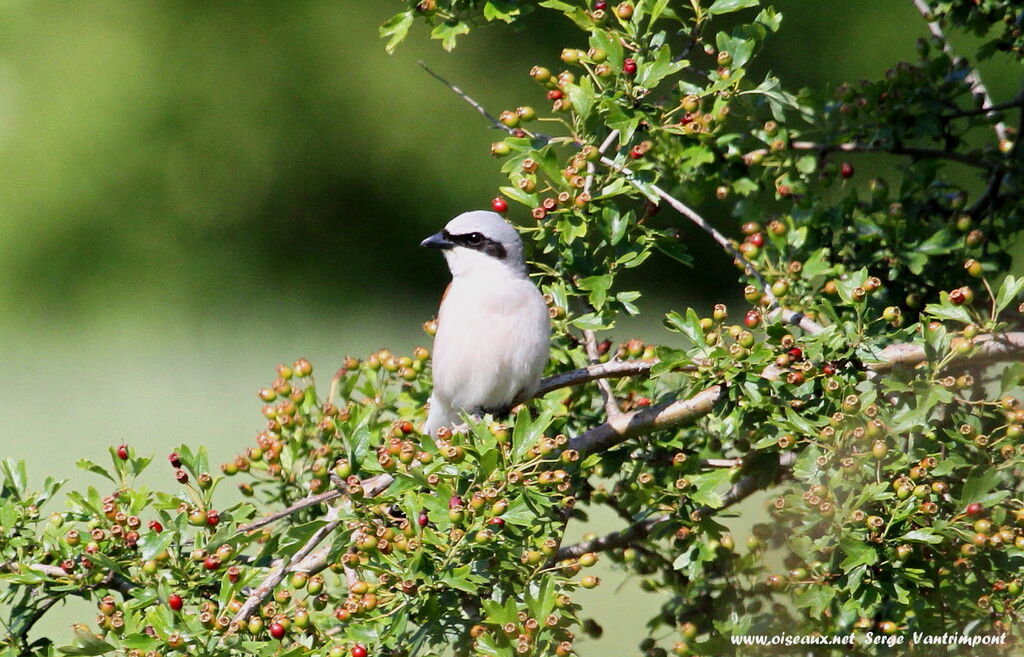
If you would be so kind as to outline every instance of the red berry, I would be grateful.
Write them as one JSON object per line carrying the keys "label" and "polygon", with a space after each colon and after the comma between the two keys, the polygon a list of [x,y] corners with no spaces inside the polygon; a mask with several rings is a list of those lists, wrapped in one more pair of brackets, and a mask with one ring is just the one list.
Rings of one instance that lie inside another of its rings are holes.
{"label": "red berry", "polygon": [[175,478],[178,482],[183,484],[187,483],[189,479],[188,474],[183,470],[179,469],[175,471]]}
{"label": "red berry", "polygon": [[168,460],[172,466],[172,467],[176,468],[180,468],[182,464],[179,456],[176,452],[172,452],[172,453],[168,455]]}
{"label": "red berry", "polygon": [[269,632],[272,637],[279,640],[283,638],[286,633],[286,629],[282,624],[278,622],[273,622],[269,627]]}
{"label": "red berry", "polygon": [[834,365],[830,364],[825,364],[822,369],[823,374],[828,375],[832,375],[836,373],[836,369]]}
{"label": "red berry", "polygon": [[965,511],[967,516],[972,517],[980,515],[984,510],[983,506],[979,503],[971,503],[966,506]]}
{"label": "red berry", "polygon": [[629,153],[629,158],[636,160],[642,158],[644,154],[642,149],[638,146],[633,146]]}
{"label": "red berry", "polygon": [[802,349],[798,348],[799,347],[794,347],[788,351],[788,355],[794,360],[802,360],[803,356]]}
{"label": "red berry", "polygon": [[848,162],[843,162],[840,167],[840,174],[842,178],[847,179],[851,178],[854,174],[854,169],[853,165]]}
{"label": "red berry", "polygon": [[505,524],[505,520],[499,517],[495,517],[488,520],[488,524],[497,528],[502,528]]}
{"label": "red berry", "polygon": [[211,527],[215,527],[219,522],[219,513],[215,510],[209,510],[206,514],[206,524]]}
{"label": "red berry", "polygon": [[558,89],[552,89],[547,92],[547,99],[553,101],[558,100],[563,98],[563,92]]}
{"label": "red berry", "polygon": [[357,644],[352,647],[351,652],[351,657],[367,657],[368,652],[365,646],[361,644]]}
{"label": "red berry", "polygon": [[763,246],[764,242],[764,238],[763,233],[757,232],[748,236],[746,240],[750,243],[758,247]]}
{"label": "red berry", "polygon": [[453,495],[449,501],[449,507],[450,509],[458,507],[462,507],[464,506],[462,498],[458,495]]}
{"label": "red berry", "polygon": [[760,323],[761,319],[760,313],[755,310],[751,310],[746,313],[744,320],[744,323],[747,327],[752,329],[757,327]]}
{"label": "red berry", "polygon": [[624,60],[622,69],[624,74],[632,76],[636,74],[637,70],[637,64],[635,60],[631,58],[628,58]]}
{"label": "red berry", "polygon": [[641,397],[636,400],[636,405],[642,407],[651,406],[651,399],[647,397]]}
{"label": "red berry", "polygon": [[[408,434],[412,433],[414,429],[413,425],[410,421],[406,420],[407,421],[401,421],[398,425],[399,430],[404,434]],[[495,200],[496,201],[500,201],[504,204],[504,199],[496,199],[492,202],[492,206],[495,206]],[[500,211],[495,207],[495,211]],[[507,209],[507,204],[505,204],[505,208]]]}
{"label": "red berry", "polygon": [[181,596],[177,594],[171,594],[168,599],[168,606],[174,611],[180,611],[183,606],[183,600]]}
{"label": "red berry", "polygon": [[163,527],[161,523],[153,519],[148,526],[150,530],[156,533],[160,533],[163,531]]}
{"label": "red berry", "polygon": [[422,528],[427,526],[429,521],[429,517],[426,511],[421,511],[419,515],[417,520],[418,526]]}
{"label": "red berry", "polygon": [[117,447],[116,453],[118,457],[122,460],[127,460],[129,457],[129,452],[127,444],[122,444]]}
{"label": "red berry", "polygon": [[214,556],[209,556],[204,561],[204,566],[206,570],[216,570],[221,566],[221,561],[218,557]]}
{"label": "red berry", "polygon": [[607,10],[607,2],[604,0],[596,0],[593,4],[593,8],[595,11],[602,10]]}

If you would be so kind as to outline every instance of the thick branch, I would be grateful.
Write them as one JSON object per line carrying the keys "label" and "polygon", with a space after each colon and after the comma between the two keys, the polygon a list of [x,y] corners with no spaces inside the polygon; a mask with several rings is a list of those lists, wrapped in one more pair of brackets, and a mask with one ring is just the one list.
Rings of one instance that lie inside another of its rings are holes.
{"label": "thick branch", "polygon": [[711,412],[717,402],[723,397],[725,389],[724,385],[713,385],[690,398],[671,402],[622,414],[571,439],[567,445],[567,449],[576,451],[583,455],[608,449],[621,443],[636,435],[644,434],[664,428],[675,427],[690,423]]}
{"label": "thick branch", "polygon": [[[1024,332],[1007,332],[1009,333],[981,335],[973,339],[977,349],[966,355],[958,356],[951,363],[955,366],[959,364],[982,365],[1024,358]],[[912,367],[926,361],[926,352],[922,345],[902,343],[888,346],[879,352],[879,361],[865,364],[869,370],[878,373],[888,372],[897,367]]]}

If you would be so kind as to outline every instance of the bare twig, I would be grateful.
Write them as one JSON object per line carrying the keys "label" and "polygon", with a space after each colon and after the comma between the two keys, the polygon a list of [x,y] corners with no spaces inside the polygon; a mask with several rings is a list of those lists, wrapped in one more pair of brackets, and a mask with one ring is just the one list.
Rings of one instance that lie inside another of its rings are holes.
{"label": "bare twig", "polygon": [[332,490],[323,493],[306,497],[300,500],[286,508],[255,521],[238,527],[237,530],[240,533],[247,533],[263,527],[285,518],[296,512],[306,508],[323,504],[343,496],[345,493],[339,490]]}
{"label": "bare twig", "polygon": [[[326,503],[339,498],[346,494],[346,490],[336,489],[322,493],[305,497],[286,508],[251,523],[239,526],[236,531],[240,533],[250,532],[288,517],[292,514],[303,509]],[[393,479],[390,475],[382,474],[365,479],[360,482],[366,497],[373,497],[378,495],[392,483]]]}
{"label": "bare twig", "polygon": [[[912,0],[915,6],[926,21],[931,34],[941,41],[943,51],[954,60],[960,59],[954,53],[939,23],[932,18],[931,10],[925,0]],[[992,106],[993,102],[976,68],[972,67],[964,80],[970,85],[972,92],[982,100],[982,105]],[[1005,123],[999,121],[993,127],[997,137],[1001,140],[1005,140],[1007,136]]]}
{"label": "bare twig", "polygon": [[[605,411],[607,418],[611,419],[621,414],[610,383],[606,378],[597,379],[598,386],[603,399]],[[596,336],[593,330],[587,329],[583,331],[585,349],[591,365],[595,365],[600,364]]]}
{"label": "bare twig", "polygon": [[[598,149],[598,153],[603,155],[620,134],[618,130],[612,130],[606,137]],[[593,162],[587,162],[587,175],[584,187],[584,193],[590,194],[596,168]]]}
{"label": "bare twig", "polygon": [[1018,94],[1015,98],[1007,102],[970,109],[960,109],[943,116],[943,119],[951,119],[967,117],[1014,109],[1024,107],[1024,92]]}
{"label": "bare twig", "polygon": [[495,117],[488,112],[480,103],[475,100],[460,88],[447,80],[435,72],[421,60],[418,65],[431,76],[446,86],[488,120],[493,128],[503,130],[513,135],[514,129],[502,123]]}
{"label": "bare twig", "polygon": [[[889,146],[877,146],[857,143],[823,144],[817,142],[796,140],[788,144],[788,149],[800,151],[813,151],[823,154],[835,152],[884,153],[910,156],[915,158],[936,159],[946,159],[970,166],[986,169],[990,168],[989,164],[968,155],[954,151],[913,147],[896,144]],[[761,152],[767,153],[767,149],[760,149]]]}

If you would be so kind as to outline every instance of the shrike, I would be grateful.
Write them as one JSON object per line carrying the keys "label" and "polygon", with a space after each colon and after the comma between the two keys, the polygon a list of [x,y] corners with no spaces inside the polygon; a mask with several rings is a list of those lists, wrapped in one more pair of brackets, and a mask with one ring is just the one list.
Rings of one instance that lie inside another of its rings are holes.
{"label": "shrike", "polygon": [[486,211],[471,211],[451,219],[442,231],[423,240],[421,246],[442,250],[453,278],[441,300],[433,349],[433,389],[425,431],[434,437],[439,428],[448,427],[460,421],[459,414],[505,413],[514,405],[530,398],[536,390],[549,355],[550,323],[546,305],[540,292],[528,278],[521,239],[514,228],[497,213]]}

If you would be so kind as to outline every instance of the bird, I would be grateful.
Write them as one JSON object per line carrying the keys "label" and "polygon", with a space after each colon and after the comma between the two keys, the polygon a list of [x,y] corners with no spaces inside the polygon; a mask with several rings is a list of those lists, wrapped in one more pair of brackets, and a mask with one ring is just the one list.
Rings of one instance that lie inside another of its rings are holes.
{"label": "bird", "polygon": [[536,391],[549,356],[550,322],[547,306],[541,293],[529,277],[523,253],[523,244],[515,228],[498,213],[487,211],[469,211],[456,216],[438,233],[424,239],[420,246],[442,250],[452,277],[440,303],[432,355],[433,386],[424,432],[436,437],[438,429],[461,423],[460,413],[474,416],[506,414],[513,406],[531,398]]}

